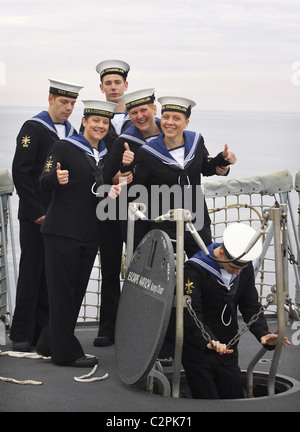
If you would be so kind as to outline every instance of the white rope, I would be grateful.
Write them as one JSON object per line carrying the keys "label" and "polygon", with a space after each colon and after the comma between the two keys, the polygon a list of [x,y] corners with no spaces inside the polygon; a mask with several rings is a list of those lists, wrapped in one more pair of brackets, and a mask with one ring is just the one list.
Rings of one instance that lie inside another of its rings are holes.
{"label": "white rope", "polygon": [[[36,353],[29,353],[10,351],[2,352],[0,349],[0,356],[8,356],[16,358],[40,359],[45,360],[50,360],[52,357],[44,357]],[[79,377],[74,377],[74,381],[82,383],[91,383],[104,380],[109,378],[109,374],[106,373],[104,376],[91,378],[90,377],[94,375],[97,370],[98,366],[97,364],[90,373],[86,375]],[[20,381],[12,378],[0,377],[0,381],[13,383],[23,385],[43,385],[43,382],[30,380]]]}
{"label": "white rope", "polygon": [[17,384],[22,385],[31,385],[38,386],[43,385],[43,382],[30,380],[20,381],[12,378],[0,377],[0,381],[5,382]]}
{"label": "white rope", "polygon": [[[30,353],[18,352],[10,351],[2,352],[0,349],[0,356],[8,356],[18,358],[40,359],[46,359],[48,360],[49,358],[41,356],[36,353]],[[15,378],[0,377],[0,381],[4,382],[17,384],[22,385],[31,385],[38,386],[43,385],[43,382],[39,381],[29,380],[24,380],[24,381],[13,379]]]}
{"label": "white rope", "polygon": [[8,356],[18,358],[38,359],[50,360],[52,358],[50,357],[44,357],[36,353],[24,352],[10,351],[2,352],[0,349],[0,356]]}
{"label": "white rope", "polygon": [[107,373],[103,376],[102,377],[98,377],[90,378],[93,374],[94,375],[97,370],[98,366],[97,364],[90,373],[86,375],[79,377],[74,377],[74,379],[76,382],[85,383],[90,383],[100,381],[102,381],[108,378],[109,376],[109,374]]}

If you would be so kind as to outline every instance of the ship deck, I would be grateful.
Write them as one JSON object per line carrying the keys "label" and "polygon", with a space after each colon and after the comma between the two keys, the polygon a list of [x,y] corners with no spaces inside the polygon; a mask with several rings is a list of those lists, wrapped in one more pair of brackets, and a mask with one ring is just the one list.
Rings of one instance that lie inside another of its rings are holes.
{"label": "ship deck", "polygon": [[[222,412],[300,412],[300,369],[299,365],[300,351],[300,346],[296,343],[283,351],[278,371],[278,376],[284,376],[293,379],[293,389],[271,397],[259,397],[252,399],[226,400],[195,400],[188,398],[176,399],[148,393],[136,388],[125,385],[121,380],[118,373],[114,346],[99,348],[93,347],[93,341],[97,333],[97,327],[93,325],[79,325],[76,329],[76,334],[88,354],[96,355],[99,359],[99,365],[95,376],[103,376],[108,372],[109,376],[105,381],[90,383],[78,383],[73,378],[89,373],[91,369],[77,369],[70,367],[59,367],[47,360],[20,359],[7,356],[0,356],[0,376],[24,380],[29,379],[44,382],[41,386],[21,385],[0,381],[0,412],[90,412],[113,413],[139,413],[134,416],[144,413],[166,413],[177,416],[181,413]],[[247,332],[240,341],[240,365],[243,370],[247,369],[249,362],[259,350],[260,346],[251,334]],[[267,352],[262,362],[256,366],[255,371],[268,373],[270,369],[270,362],[273,354]],[[295,330],[288,324],[287,329],[287,335],[291,341],[293,334],[295,339]],[[276,322],[273,318],[269,320],[270,331],[276,331]],[[6,346],[0,346],[2,352],[12,350],[9,340]],[[132,362],[136,354],[132,352]]]}

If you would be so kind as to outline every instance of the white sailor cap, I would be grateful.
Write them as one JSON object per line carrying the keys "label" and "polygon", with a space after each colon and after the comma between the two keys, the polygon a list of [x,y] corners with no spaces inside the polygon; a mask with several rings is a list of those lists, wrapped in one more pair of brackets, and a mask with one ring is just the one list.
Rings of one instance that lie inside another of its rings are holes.
{"label": "white sailor cap", "polygon": [[122,76],[125,80],[126,81],[128,73],[130,70],[130,66],[126,62],[119,60],[108,60],[101,62],[96,66],[96,70],[100,75],[101,81],[105,75],[112,74],[117,74]]}
{"label": "white sailor cap", "polygon": [[50,85],[49,93],[51,94],[68,97],[70,98],[77,99],[79,92],[83,87],[84,86],[68,82],[57,80],[49,79]]}
{"label": "white sailor cap", "polygon": [[162,113],[166,111],[174,111],[183,113],[189,118],[191,114],[191,109],[197,104],[192,100],[180,97],[165,96],[167,97],[162,97],[158,98],[158,100],[162,106]]}
{"label": "white sailor cap", "polygon": [[149,89],[145,89],[133,92],[125,95],[121,98],[125,103],[127,110],[129,110],[136,107],[147,104],[153,104],[155,101],[155,91],[154,87]]}
{"label": "white sailor cap", "polygon": [[114,116],[114,112],[118,104],[106,101],[92,100],[83,100],[84,108],[84,115],[93,115],[105,117],[112,119]]}
{"label": "white sailor cap", "polygon": [[[225,253],[228,259],[232,259],[239,258],[244,252],[246,248],[256,233],[254,229],[248,225],[241,223],[233,223],[226,228],[223,235],[223,245]],[[256,259],[261,255],[262,251],[262,242],[260,238],[248,253],[237,261],[234,261],[233,264],[240,266],[245,266],[250,262]]]}

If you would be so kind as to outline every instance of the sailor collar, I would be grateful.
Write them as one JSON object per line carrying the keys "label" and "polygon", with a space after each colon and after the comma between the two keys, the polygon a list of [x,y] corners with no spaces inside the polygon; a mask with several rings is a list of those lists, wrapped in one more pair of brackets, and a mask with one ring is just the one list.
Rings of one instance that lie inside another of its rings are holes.
{"label": "sailor collar", "polygon": [[103,140],[99,141],[98,151],[92,147],[85,137],[84,137],[82,132],[80,132],[80,133],[69,138],[64,139],[64,141],[70,142],[70,143],[86,153],[93,158],[94,158],[97,164],[106,156],[108,152],[104,142]]}
{"label": "sailor collar", "polygon": [[164,163],[174,168],[185,169],[194,158],[199,142],[200,142],[201,134],[199,133],[188,131],[184,131],[185,148],[185,152],[183,168],[181,166],[181,164],[176,161],[168,150],[163,140],[164,135],[162,132],[156,139],[151,141],[151,145],[143,145],[142,149],[146,151]]}
{"label": "sailor collar", "polygon": [[[30,119],[30,121],[34,121],[39,123],[41,124],[52,132],[55,133],[58,137],[58,134],[54,124],[48,112],[46,111],[42,111],[42,112]],[[73,135],[74,133],[74,128],[68,120],[66,120],[63,124],[65,125],[66,129],[66,136],[69,137]]]}
{"label": "sailor collar", "polygon": [[[137,127],[133,124],[132,124],[124,133],[120,135],[120,138],[127,139],[131,141],[136,143],[141,146],[145,145],[147,142],[151,141],[156,138],[150,137],[146,139],[144,138]],[[157,118],[155,118],[157,126],[161,129],[161,120]]]}
{"label": "sailor collar", "polygon": [[[228,284],[224,280],[221,272],[221,268],[219,267],[218,263],[214,261],[203,253],[201,250],[200,252],[193,256],[189,261],[194,263],[208,272],[224,285],[227,286]],[[210,255],[213,255],[215,249],[222,245],[220,244],[222,243],[215,243],[210,245],[206,248],[208,249]],[[236,278],[240,277],[236,275],[232,275],[232,278],[230,282],[230,285],[232,285]]]}

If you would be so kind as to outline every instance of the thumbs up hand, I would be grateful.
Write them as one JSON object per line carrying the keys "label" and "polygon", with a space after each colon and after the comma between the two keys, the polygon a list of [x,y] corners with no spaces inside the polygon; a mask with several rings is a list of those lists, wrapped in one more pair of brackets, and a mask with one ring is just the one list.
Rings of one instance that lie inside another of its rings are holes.
{"label": "thumbs up hand", "polygon": [[69,171],[65,170],[61,170],[61,165],[58,161],[56,168],[57,175],[58,181],[60,185],[64,185],[68,184],[69,180]]}
{"label": "thumbs up hand", "polygon": [[120,195],[122,188],[122,187],[127,185],[127,181],[123,181],[125,182],[120,183],[117,185],[112,185],[111,190],[110,188],[109,196],[111,199],[115,199]]}
{"label": "thumbs up hand", "polygon": [[131,151],[129,146],[127,142],[124,143],[125,151],[123,154],[122,164],[125,166],[128,166],[133,163],[134,159],[134,153]]}
{"label": "thumbs up hand", "polygon": [[225,146],[222,156],[223,154],[223,158],[232,165],[236,163],[237,159],[234,153],[233,152],[228,150],[228,144],[225,144]]}

